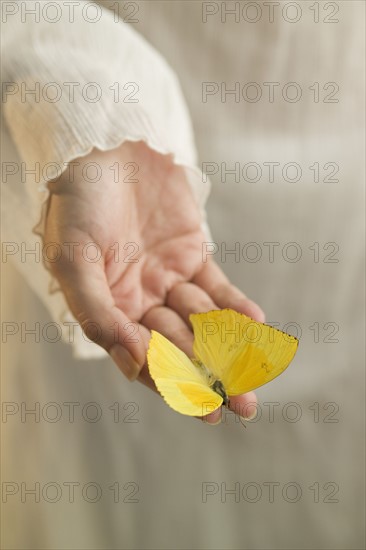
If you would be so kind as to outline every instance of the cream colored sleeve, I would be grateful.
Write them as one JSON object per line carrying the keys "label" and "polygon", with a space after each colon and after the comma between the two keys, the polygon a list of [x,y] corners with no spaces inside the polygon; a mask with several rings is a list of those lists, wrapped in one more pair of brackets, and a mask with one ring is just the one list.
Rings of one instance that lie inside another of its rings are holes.
{"label": "cream colored sleeve", "polygon": [[[2,50],[3,114],[2,127],[3,149],[3,181],[2,190],[4,210],[3,228],[6,261],[15,261],[17,266],[61,328],[64,339],[74,344],[76,355],[80,357],[95,357],[103,354],[104,350],[86,341],[78,327],[70,329],[73,319],[60,292],[47,292],[52,282],[42,263],[41,235],[42,231],[42,211],[48,195],[47,181],[60,174],[73,159],[87,154],[94,147],[104,150],[113,149],[126,140],[144,140],[154,151],[172,155],[175,163],[182,165],[202,212],[203,227],[209,235],[205,220],[204,205],[209,192],[209,182],[204,183],[200,170],[195,166],[196,154],[189,115],[175,74],[162,57],[138,34],[127,24],[116,20],[111,12],[89,2],[88,12],[84,10],[85,2],[52,2],[60,8],[52,13],[37,13],[43,3],[29,1],[12,3],[13,9],[2,14]],[[35,16],[23,15],[24,4],[28,13],[34,10]],[[49,21],[57,15],[58,21]]]}

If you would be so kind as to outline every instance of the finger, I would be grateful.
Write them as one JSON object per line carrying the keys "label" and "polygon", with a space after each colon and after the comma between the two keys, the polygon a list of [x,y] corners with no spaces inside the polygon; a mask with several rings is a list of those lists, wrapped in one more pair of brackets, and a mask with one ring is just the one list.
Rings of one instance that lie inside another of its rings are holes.
{"label": "finger", "polygon": [[221,309],[229,308],[244,314],[259,322],[265,322],[265,315],[262,309],[235,286],[231,284],[228,279],[218,265],[212,261],[208,261],[201,271],[195,276],[192,282],[202,288]]}
{"label": "finger", "polygon": [[222,419],[222,408],[221,406],[213,412],[208,415],[203,416],[201,419],[204,422],[210,425],[217,425],[221,423]]}
{"label": "finger", "polygon": [[76,253],[72,261],[68,259],[66,252],[62,261],[54,264],[52,270],[59,282],[71,311],[88,338],[102,347],[109,353],[114,361],[130,381],[136,379],[145,361],[149,337],[149,332],[139,324],[130,320],[121,309],[116,306],[105,274],[103,261],[95,263],[87,262]]}
{"label": "finger", "polygon": [[[201,272],[194,278],[194,282],[203,288],[221,308],[229,308],[245,314],[257,321],[261,322],[265,322],[265,315],[261,308],[254,302],[246,297],[238,288],[231,284],[217,264],[213,262],[208,262]],[[257,398],[254,392],[250,392],[237,396],[231,396],[230,401],[229,408],[238,415],[249,420],[254,418],[257,412]]]}
{"label": "finger", "polygon": [[141,323],[150,330],[155,330],[162,334],[179,348],[189,357],[193,357],[193,333],[189,329],[181,317],[175,312],[169,308],[164,306],[152,307],[141,319]]}
{"label": "finger", "polygon": [[257,398],[255,392],[248,392],[248,393],[236,396],[231,396],[229,402],[229,409],[240,416],[248,420],[252,420],[256,416],[257,412]]}
{"label": "finger", "polygon": [[142,368],[138,377],[138,381],[142,383],[150,389],[156,393],[160,395],[153,380],[152,379],[148,368],[147,361],[146,362]]}
{"label": "finger", "polygon": [[189,315],[192,313],[199,313],[219,309],[212,299],[203,289],[192,283],[177,283],[168,294],[166,302],[167,306],[179,314],[180,316],[190,328]]}
{"label": "finger", "polygon": [[[193,357],[193,334],[181,317],[174,311],[167,307],[162,306],[158,306],[150,309],[144,316],[141,321],[148,329],[155,330],[163,335],[176,345],[179,348],[189,357]],[[221,406],[218,410],[202,418],[209,424],[217,424],[221,417]]]}

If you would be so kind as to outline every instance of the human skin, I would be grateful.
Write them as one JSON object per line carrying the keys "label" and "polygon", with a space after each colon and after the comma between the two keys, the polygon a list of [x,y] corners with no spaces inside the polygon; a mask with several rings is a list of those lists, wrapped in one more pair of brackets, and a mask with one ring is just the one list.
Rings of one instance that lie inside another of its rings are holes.
{"label": "human skin", "polygon": [[[104,152],[94,149],[87,155],[72,162],[72,170],[68,169],[56,180],[49,183],[50,194],[47,211],[44,238],[44,244],[57,243],[62,251],[60,259],[47,265],[58,281],[71,311],[84,330],[87,336],[105,349],[129,380],[138,380],[156,391],[147,367],[146,356],[151,330],[159,331],[192,358],[193,334],[188,315],[213,309],[232,308],[261,322],[265,321],[263,311],[232,284],[213,260],[202,261],[202,243],[208,241],[201,229],[201,216],[182,168],[174,164],[170,156],[163,156],[153,151],[143,142],[125,142],[116,149]],[[251,417],[255,414],[256,397],[253,391],[240,396],[230,397],[230,408],[240,416]],[[100,259],[94,263],[86,259],[83,250],[92,242],[100,251]],[[222,408],[202,418],[209,424],[219,423]],[[125,176],[132,168],[125,169],[128,162],[139,170],[132,179]],[[99,181],[91,182],[96,172],[90,163],[97,163],[101,174]],[[73,248],[74,257],[70,253],[69,242],[81,245]],[[119,164],[119,178],[110,166]],[[96,334],[95,322],[101,328]]]}

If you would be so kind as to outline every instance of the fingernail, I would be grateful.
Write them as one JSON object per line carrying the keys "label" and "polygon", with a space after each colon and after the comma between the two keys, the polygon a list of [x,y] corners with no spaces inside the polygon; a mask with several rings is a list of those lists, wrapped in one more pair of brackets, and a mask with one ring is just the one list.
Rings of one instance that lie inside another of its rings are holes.
{"label": "fingernail", "polygon": [[141,369],[139,365],[131,355],[124,347],[119,344],[114,344],[109,352],[112,358],[116,364],[127,378],[131,381],[135,381],[139,374]]}
{"label": "fingernail", "polygon": [[222,416],[220,415],[217,419],[217,420],[213,422],[214,421],[209,421],[207,416],[202,418],[202,421],[207,424],[213,426],[215,426],[221,423],[222,421]]}
{"label": "fingernail", "polygon": [[252,411],[248,414],[247,414],[243,417],[247,420],[253,420],[257,415],[257,407],[252,406]]}
{"label": "fingernail", "polygon": [[214,426],[221,424],[222,421],[221,417],[215,422],[207,422],[207,424]]}

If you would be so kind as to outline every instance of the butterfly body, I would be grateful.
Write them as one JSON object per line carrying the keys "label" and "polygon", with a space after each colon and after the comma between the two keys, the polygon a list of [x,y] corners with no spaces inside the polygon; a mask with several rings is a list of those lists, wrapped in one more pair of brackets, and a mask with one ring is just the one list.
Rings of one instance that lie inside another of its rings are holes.
{"label": "butterfly body", "polygon": [[229,398],[225,390],[223,383],[219,380],[215,380],[211,387],[212,387],[212,390],[222,397],[223,401],[223,404],[228,407],[229,405]]}
{"label": "butterfly body", "polygon": [[229,397],[248,392],[270,381],[284,371],[296,353],[298,342],[295,338],[267,325],[255,321],[244,315],[228,309],[196,314],[190,316],[195,338],[193,349],[195,357],[191,360],[178,348],[162,335],[153,330],[148,351],[148,363],[150,373],[159,391],[170,406],[178,412],[192,416],[204,416],[223,405],[229,406]]}

